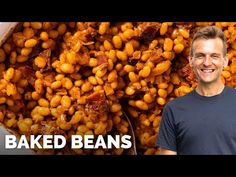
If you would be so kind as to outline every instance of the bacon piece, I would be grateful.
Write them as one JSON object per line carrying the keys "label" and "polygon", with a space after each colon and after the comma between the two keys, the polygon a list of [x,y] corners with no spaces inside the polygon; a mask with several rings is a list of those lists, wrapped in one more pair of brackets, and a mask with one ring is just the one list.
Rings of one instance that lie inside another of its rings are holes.
{"label": "bacon piece", "polygon": [[182,73],[183,77],[187,77],[185,78],[189,81],[196,81],[196,78],[194,73],[192,69],[188,63],[187,65],[185,65],[181,70],[181,75]]}
{"label": "bacon piece", "polygon": [[181,72],[184,77],[188,76],[191,72],[192,69],[191,68],[189,64],[185,65],[181,70]]}
{"label": "bacon piece", "polygon": [[97,55],[96,59],[97,57],[97,62],[98,64],[97,63],[98,66],[104,63],[108,63],[108,57],[107,59],[106,55],[100,54],[98,55]]}
{"label": "bacon piece", "polygon": [[16,46],[21,47],[23,48],[24,46],[25,40],[26,42],[26,37],[24,36],[22,32],[16,32],[18,33],[13,33],[13,42],[14,42]]}
{"label": "bacon piece", "polygon": [[81,54],[77,54],[76,57],[78,57],[78,61],[79,65],[83,65],[82,66],[84,65],[88,65],[90,57],[88,53],[85,53]]}
{"label": "bacon piece", "polygon": [[97,92],[93,93],[87,97],[86,101],[87,101],[86,107],[88,111],[90,111],[100,113],[105,113],[109,111],[109,107],[105,97],[104,92]]}
{"label": "bacon piece", "polygon": [[51,57],[51,50],[49,49],[45,50],[43,52],[39,53],[39,57],[40,56],[46,60],[46,67],[41,70],[43,72],[51,71],[52,69],[50,57]]}
{"label": "bacon piece", "polygon": [[35,79],[36,79],[35,72],[32,67],[31,67],[27,65],[23,65],[25,66],[21,66],[18,68],[21,72],[24,78],[26,78],[31,85],[34,85]]}
{"label": "bacon piece", "polygon": [[152,51],[150,56],[149,59],[151,61],[154,63],[159,63],[165,59],[162,57],[162,51],[163,53],[162,49],[158,48],[160,49],[156,49]]}
{"label": "bacon piece", "polygon": [[64,133],[64,131],[60,129],[59,128],[56,124],[56,121],[41,121],[41,123],[40,127],[38,131],[39,134],[46,135],[54,135],[59,134],[63,135]]}
{"label": "bacon piece", "polygon": [[141,33],[140,37],[142,41],[143,39],[143,41],[148,43],[152,41],[155,38],[158,31],[160,27],[160,23],[145,23],[140,25],[141,29]]}

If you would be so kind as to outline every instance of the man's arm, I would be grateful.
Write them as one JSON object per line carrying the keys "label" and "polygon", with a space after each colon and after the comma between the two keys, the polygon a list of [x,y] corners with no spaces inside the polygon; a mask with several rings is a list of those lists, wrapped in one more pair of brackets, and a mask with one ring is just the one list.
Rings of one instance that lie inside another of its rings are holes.
{"label": "man's arm", "polygon": [[163,110],[162,117],[158,134],[156,144],[158,146],[160,151],[159,151],[161,155],[177,155],[177,147],[176,136],[176,132],[174,122],[173,112],[170,109],[170,105],[169,107],[167,103]]}
{"label": "man's arm", "polygon": [[163,155],[177,155],[177,152],[166,149],[160,148],[160,154]]}

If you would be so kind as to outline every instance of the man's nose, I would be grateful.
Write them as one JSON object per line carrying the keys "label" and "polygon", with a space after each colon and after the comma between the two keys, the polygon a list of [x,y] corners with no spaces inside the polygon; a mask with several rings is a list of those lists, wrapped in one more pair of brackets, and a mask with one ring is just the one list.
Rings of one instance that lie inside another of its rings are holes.
{"label": "man's nose", "polygon": [[207,66],[212,64],[212,60],[210,56],[208,55],[206,55],[203,61],[203,63],[206,67]]}

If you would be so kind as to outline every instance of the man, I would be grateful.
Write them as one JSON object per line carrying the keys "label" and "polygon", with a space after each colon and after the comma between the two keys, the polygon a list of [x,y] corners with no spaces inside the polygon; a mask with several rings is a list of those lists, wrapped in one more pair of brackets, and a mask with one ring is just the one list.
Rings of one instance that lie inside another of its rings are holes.
{"label": "man", "polygon": [[190,52],[189,62],[197,78],[198,84],[195,90],[181,97],[175,99],[166,104],[163,110],[157,144],[160,148],[160,152],[164,155],[203,154],[236,154],[236,90],[232,88],[225,86],[221,80],[221,74],[224,67],[228,65],[226,42],[224,34],[221,30],[216,27],[211,26],[209,27],[205,27],[200,30],[194,35]]}

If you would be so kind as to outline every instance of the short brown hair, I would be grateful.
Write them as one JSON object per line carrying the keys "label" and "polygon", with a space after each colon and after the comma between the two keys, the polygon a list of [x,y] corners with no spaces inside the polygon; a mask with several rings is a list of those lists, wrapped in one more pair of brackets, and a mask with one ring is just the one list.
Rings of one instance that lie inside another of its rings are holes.
{"label": "short brown hair", "polygon": [[201,29],[197,32],[195,34],[192,40],[191,48],[190,51],[190,55],[193,56],[194,49],[193,48],[194,41],[198,39],[211,39],[220,38],[222,40],[223,44],[223,55],[226,56],[227,52],[226,42],[226,38],[223,31],[219,28],[215,26],[209,26],[205,27]]}

